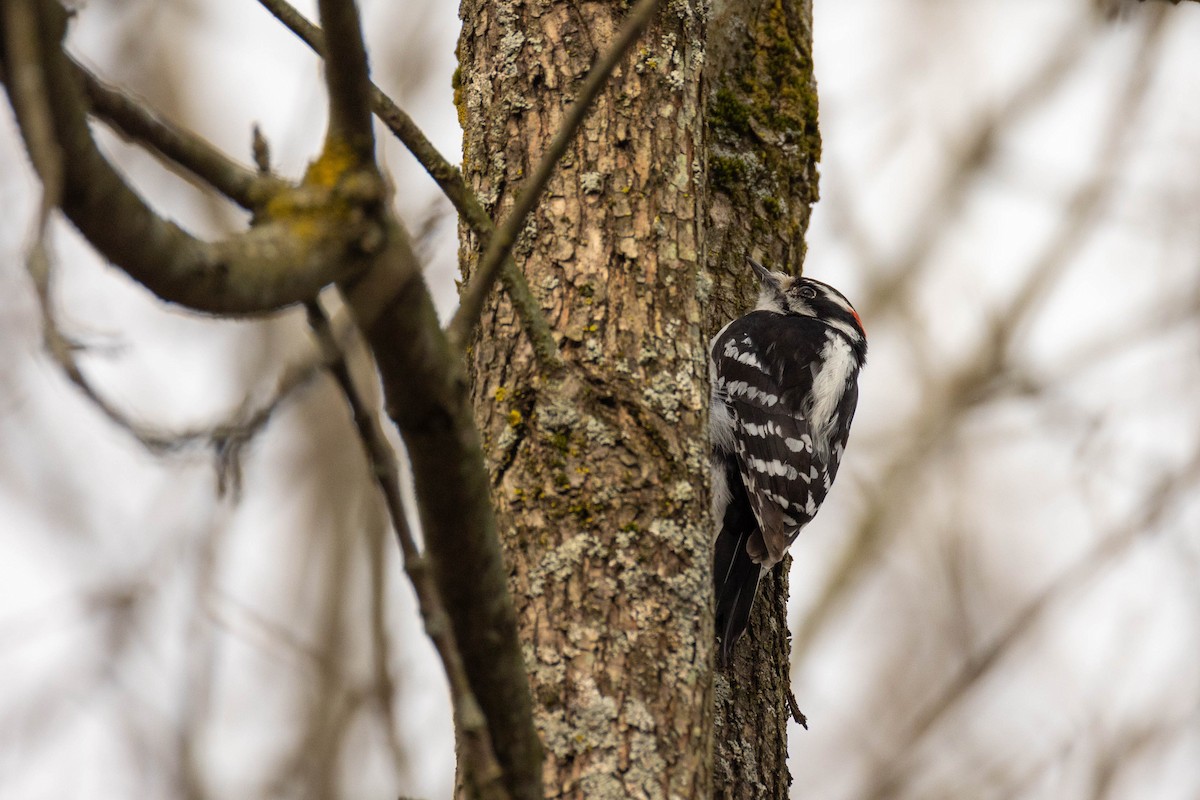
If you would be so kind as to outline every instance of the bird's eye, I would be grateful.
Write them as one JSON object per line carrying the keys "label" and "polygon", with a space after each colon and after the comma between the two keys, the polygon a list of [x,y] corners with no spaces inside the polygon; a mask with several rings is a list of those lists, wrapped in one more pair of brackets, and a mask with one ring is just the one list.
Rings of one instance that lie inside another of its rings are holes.
{"label": "bird's eye", "polygon": [[799,292],[800,296],[806,299],[815,299],[817,292],[812,286],[805,285],[800,287]]}

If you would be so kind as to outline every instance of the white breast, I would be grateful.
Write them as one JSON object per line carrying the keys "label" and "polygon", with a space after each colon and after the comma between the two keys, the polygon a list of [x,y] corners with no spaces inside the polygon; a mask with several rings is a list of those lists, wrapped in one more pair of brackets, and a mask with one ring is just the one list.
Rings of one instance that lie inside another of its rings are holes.
{"label": "white breast", "polygon": [[811,400],[806,415],[810,423],[814,438],[814,449],[823,459],[828,457],[829,441],[837,421],[836,413],[856,363],[850,344],[843,337],[828,331],[826,343],[821,353],[820,369],[814,377]]}

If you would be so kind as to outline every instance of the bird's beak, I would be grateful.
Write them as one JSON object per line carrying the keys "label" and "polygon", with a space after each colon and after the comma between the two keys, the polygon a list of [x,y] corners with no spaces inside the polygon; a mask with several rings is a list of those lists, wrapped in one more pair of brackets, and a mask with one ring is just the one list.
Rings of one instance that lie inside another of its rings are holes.
{"label": "bird's beak", "polygon": [[752,258],[747,257],[748,262],[758,276],[762,283],[771,287],[778,291],[780,287],[776,274]]}

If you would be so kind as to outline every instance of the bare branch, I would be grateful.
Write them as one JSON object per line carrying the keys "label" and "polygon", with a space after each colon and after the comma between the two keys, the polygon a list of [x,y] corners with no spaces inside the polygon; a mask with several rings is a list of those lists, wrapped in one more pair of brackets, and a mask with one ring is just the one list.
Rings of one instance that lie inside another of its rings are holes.
{"label": "bare branch", "polygon": [[[462,656],[463,665],[482,710],[508,793],[519,800],[541,797],[541,756],[513,610],[490,503],[489,486],[479,436],[475,430],[461,361],[442,333],[404,230],[387,216],[378,175],[364,174],[362,119],[353,103],[336,112],[344,121],[332,127],[325,151],[310,167],[301,187],[290,187],[268,205],[266,216],[245,234],[213,245],[197,240],[157,215],[125,182],[100,153],[89,131],[80,79],[60,50],[67,14],[51,0],[26,0],[36,11],[36,41],[52,125],[52,142],[61,149],[64,184],[61,201],[64,212],[104,255],[167,300],[216,313],[253,313],[312,298],[330,280],[356,277],[344,286],[348,305],[377,357],[388,403],[413,460],[417,492],[432,565]],[[37,121],[28,110],[35,104],[16,101],[19,123],[26,136],[37,140]],[[326,11],[341,29],[352,27],[345,7],[330,6]],[[365,62],[350,52],[344,69],[365,80]],[[9,91],[27,99],[29,86],[9,84]],[[4,75],[17,62],[4,46]],[[38,159],[39,170],[52,161]]]}
{"label": "bare branch", "polygon": [[4,46],[10,55],[5,61],[6,72],[0,74],[9,85],[14,109],[27,121],[25,126],[28,149],[36,170],[42,176],[43,192],[38,225],[38,240],[40,244],[49,212],[60,203],[63,192],[63,169],[62,156],[55,136],[53,114],[47,99],[49,95],[41,50],[44,44],[39,32],[37,11],[32,0],[17,0],[4,6]]}
{"label": "bare branch", "polygon": [[341,288],[349,308],[374,355],[384,387],[387,412],[399,429],[411,460],[422,529],[433,574],[459,650],[471,690],[481,708],[508,794],[516,800],[542,798],[542,753],[532,716],[532,706],[513,606],[491,504],[490,487],[479,435],[475,428],[463,364],[442,331],[405,231],[395,222],[387,234],[388,247],[370,272]]}
{"label": "bare branch", "polygon": [[251,170],[238,164],[202,138],[187,129],[177,127],[162,119],[136,99],[103,81],[70,58],[71,68],[79,74],[93,113],[126,139],[148,147],[171,166],[180,166],[248,210],[256,210],[288,186],[285,182]]}
{"label": "bare branch", "polygon": [[215,426],[178,432],[159,430],[134,421],[103,397],[85,376],[75,357],[78,347],[59,328],[52,298],[52,262],[45,234],[49,213],[58,204],[62,191],[62,169],[61,152],[54,141],[52,113],[47,103],[38,47],[41,41],[36,31],[37,20],[33,0],[20,0],[6,7],[6,34],[11,55],[11,81],[21,83],[21,88],[14,92],[14,102],[25,105],[23,113],[30,121],[30,153],[44,179],[42,200],[26,265],[34,283],[43,323],[43,336],[48,352],[66,376],[105,417],[130,434],[149,450],[158,453],[177,450],[198,442],[212,446],[217,456],[218,487],[222,492],[230,482],[236,493],[239,483],[239,456],[245,444],[261,430],[281,401],[315,375],[320,364],[312,360],[306,365],[295,365],[283,374],[274,400],[242,419],[233,419]]}
{"label": "bare branch", "polygon": [[358,166],[374,164],[374,139],[371,120],[369,71],[358,11],[355,0],[318,0],[320,17],[328,33],[326,37],[325,74],[329,97],[330,111],[326,150],[341,143],[349,147]]}
{"label": "bare branch", "polygon": [[[266,426],[280,407],[306,387],[321,370],[330,366],[315,355],[299,360],[282,371],[269,400],[253,408],[248,398],[239,408],[225,416],[218,423],[179,430],[164,429],[135,420],[101,394],[87,377],[75,356],[81,347],[63,333],[58,324],[52,296],[52,262],[44,245],[35,242],[31,248],[28,266],[34,284],[42,318],[43,338],[48,353],[70,382],[111,422],[134,438],[149,451],[157,455],[175,453],[194,446],[211,447],[214,453],[219,492],[232,491],[236,497],[240,489],[240,458],[246,447]],[[344,339],[349,325],[348,319],[339,323],[339,340]]]}
{"label": "bare branch", "polygon": [[[103,415],[153,453],[160,455],[181,450],[194,445],[210,446],[214,450],[219,491],[233,490],[236,495],[240,485],[240,456],[245,447],[266,425],[280,405],[308,383],[325,365],[314,356],[289,366],[281,374],[271,400],[248,413],[249,401],[215,425],[172,431],[135,421],[107,399],[95,388],[78,363],[76,356],[81,347],[59,329],[52,293],[53,263],[45,235],[48,216],[61,195],[61,168],[60,151],[49,138],[52,133],[49,107],[44,103],[45,93],[39,89],[40,72],[37,62],[28,60],[39,40],[27,27],[37,19],[31,15],[21,16],[33,10],[30,0],[22,0],[9,6],[7,31],[12,33],[17,45],[11,51],[22,66],[13,71],[14,81],[26,68],[32,72],[21,79],[27,81],[29,91],[13,92],[32,106],[26,111],[36,131],[31,137],[31,154],[40,164],[39,173],[48,176],[27,263],[42,317],[43,339],[48,353],[64,374]],[[131,102],[127,110],[134,114],[144,111]],[[344,334],[350,322],[343,320],[339,327]],[[155,119],[147,114],[145,119],[155,125]]]}
{"label": "bare branch", "polygon": [[[104,256],[163,299],[205,312],[228,315],[259,314],[311,298],[327,283],[353,274],[363,267],[362,251],[370,249],[378,228],[360,212],[363,204],[373,199],[360,182],[340,183],[341,173],[316,175],[309,184],[290,190],[278,205],[277,214],[239,235],[212,244],[196,239],[157,214],[126,183],[98,149],[89,129],[79,77],[62,52],[60,42],[66,27],[66,11],[54,1],[36,2],[36,26],[45,96],[55,98],[50,108],[54,143],[61,153],[62,179],[61,209]],[[8,82],[21,131],[32,148],[41,147],[37,120],[29,115],[37,102],[29,99],[27,82]],[[34,164],[43,180],[57,181],[57,176],[40,172],[47,162],[39,157]],[[3,56],[7,76],[13,56],[6,45]]]}
{"label": "bare branch", "polygon": [[464,289],[459,307],[448,328],[450,339],[460,349],[465,347],[482,311],[483,305],[497,277],[500,266],[513,247],[528,215],[537,204],[555,169],[587,116],[593,101],[606,84],[612,72],[639,37],[656,12],[662,0],[641,0],[630,12],[608,52],[591,69],[574,103],[565,116],[560,127],[524,188],[517,197],[507,217],[490,239],[471,281]]}
{"label": "bare branch", "polygon": [[448,679],[458,735],[463,745],[467,770],[481,797],[502,800],[509,796],[501,780],[503,774],[496,760],[484,716],[471,688],[450,621],[424,555],[420,552],[408,524],[402,501],[398,463],[375,414],[363,400],[356,387],[327,316],[317,300],[306,304],[309,323],[319,347],[351,410],[354,423],[372,466],[373,474],[381,491],[403,555],[404,567],[416,594],[426,632],[434,644]]}
{"label": "bare branch", "polygon": [[[485,246],[495,231],[494,223],[463,178],[460,171],[444,158],[407,113],[402,109],[376,85],[371,84],[371,102],[374,113],[410,151],[455,207],[461,217]],[[550,373],[558,372],[563,367],[557,346],[544,315],[522,273],[509,254],[502,264],[501,279],[543,369]],[[285,0],[259,0],[260,4],[319,55],[324,56],[324,37],[320,28],[310,22]]]}

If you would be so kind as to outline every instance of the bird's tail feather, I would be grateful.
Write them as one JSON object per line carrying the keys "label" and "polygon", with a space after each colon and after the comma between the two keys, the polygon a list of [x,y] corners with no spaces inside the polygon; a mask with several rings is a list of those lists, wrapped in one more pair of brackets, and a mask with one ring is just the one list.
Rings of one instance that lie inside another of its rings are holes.
{"label": "bird's tail feather", "polygon": [[725,528],[718,537],[715,548],[714,573],[716,600],[716,627],[721,639],[721,647],[718,657],[718,665],[722,668],[728,665],[733,646],[748,626],[750,614],[762,570],[750,557],[746,545],[754,529],[745,529],[735,532]]}

